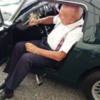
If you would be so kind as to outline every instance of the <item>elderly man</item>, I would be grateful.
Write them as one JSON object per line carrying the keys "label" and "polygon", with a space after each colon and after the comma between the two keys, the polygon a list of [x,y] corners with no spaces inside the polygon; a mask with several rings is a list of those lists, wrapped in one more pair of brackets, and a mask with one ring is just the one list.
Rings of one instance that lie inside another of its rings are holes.
{"label": "elderly man", "polygon": [[36,20],[32,19],[29,21],[29,25],[32,26],[39,24],[49,24],[53,23],[56,24],[54,28],[51,32],[47,37],[48,38],[44,38],[41,40],[35,40],[28,42],[21,42],[17,43],[14,49],[10,60],[4,70],[4,72],[8,73],[8,75],[4,82],[0,87],[1,90],[2,88],[2,92],[0,94],[0,100],[6,100],[4,99],[13,97],[14,91],[19,85],[25,77],[25,76],[29,74],[31,70],[34,70],[34,66],[36,68],[42,67],[40,66],[49,67],[54,66],[57,62],[62,61],[67,55],[69,51],[73,45],[74,44],[81,39],[83,34],[82,31],[83,20],[82,17],[83,12],[82,8],[74,6],[66,5],[62,5],[58,15],[56,16],[51,16],[44,18]]}

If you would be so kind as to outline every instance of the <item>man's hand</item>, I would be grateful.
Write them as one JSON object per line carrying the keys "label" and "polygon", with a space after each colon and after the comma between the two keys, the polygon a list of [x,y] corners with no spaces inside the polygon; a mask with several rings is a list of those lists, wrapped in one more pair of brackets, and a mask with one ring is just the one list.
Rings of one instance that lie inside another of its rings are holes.
{"label": "man's hand", "polygon": [[30,19],[29,20],[29,26],[39,25],[37,24],[39,24],[39,20],[37,19],[32,18]]}
{"label": "man's hand", "polygon": [[34,53],[35,51],[38,47],[31,43],[27,42],[25,45],[26,49],[27,52]]}

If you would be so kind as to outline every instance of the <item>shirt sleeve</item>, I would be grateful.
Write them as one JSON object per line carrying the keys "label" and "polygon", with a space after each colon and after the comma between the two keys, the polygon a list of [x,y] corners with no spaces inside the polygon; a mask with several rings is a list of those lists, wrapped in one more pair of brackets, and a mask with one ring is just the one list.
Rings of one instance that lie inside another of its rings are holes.
{"label": "shirt sleeve", "polygon": [[59,51],[62,51],[66,53],[67,54],[72,47],[76,42],[80,40],[80,38],[84,37],[83,36],[82,28],[79,28],[71,32],[67,35],[65,40],[62,46]]}
{"label": "shirt sleeve", "polygon": [[56,15],[53,20],[53,24],[57,24],[60,23],[60,19],[58,15]]}

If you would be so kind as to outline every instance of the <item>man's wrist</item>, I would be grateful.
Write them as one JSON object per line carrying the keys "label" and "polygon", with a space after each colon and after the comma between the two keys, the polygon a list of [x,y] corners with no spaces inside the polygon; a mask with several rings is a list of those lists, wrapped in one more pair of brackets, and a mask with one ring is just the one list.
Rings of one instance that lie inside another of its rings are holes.
{"label": "man's wrist", "polygon": [[33,54],[37,54],[36,53],[38,49],[37,47],[33,52]]}
{"label": "man's wrist", "polygon": [[38,24],[41,24],[42,23],[41,19],[38,19]]}

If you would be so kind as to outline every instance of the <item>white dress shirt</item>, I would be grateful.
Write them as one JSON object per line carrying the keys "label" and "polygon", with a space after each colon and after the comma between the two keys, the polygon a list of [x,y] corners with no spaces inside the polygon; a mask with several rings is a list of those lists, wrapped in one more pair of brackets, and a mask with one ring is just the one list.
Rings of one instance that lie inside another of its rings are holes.
{"label": "white dress shirt", "polygon": [[[68,53],[71,48],[76,42],[80,40],[80,37],[81,39],[83,35],[82,28],[83,27],[78,27],[76,26],[83,25],[84,22],[83,19],[81,19],[74,23],[69,25],[63,25],[61,22],[59,17],[58,16],[58,15],[54,17],[53,22],[55,25],[55,27],[54,28],[48,36],[47,38],[47,42],[52,49],[55,50],[56,50],[56,49],[59,44],[59,43],[64,36],[66,36],[66,37],[60,49],[58,50],[60,51],[64,51],[62,52]],[[76,27],[78,28],[75,28]],[[73,29],[75,30],[72,30]],[[69,32],[70,31],[72,32]]]}

